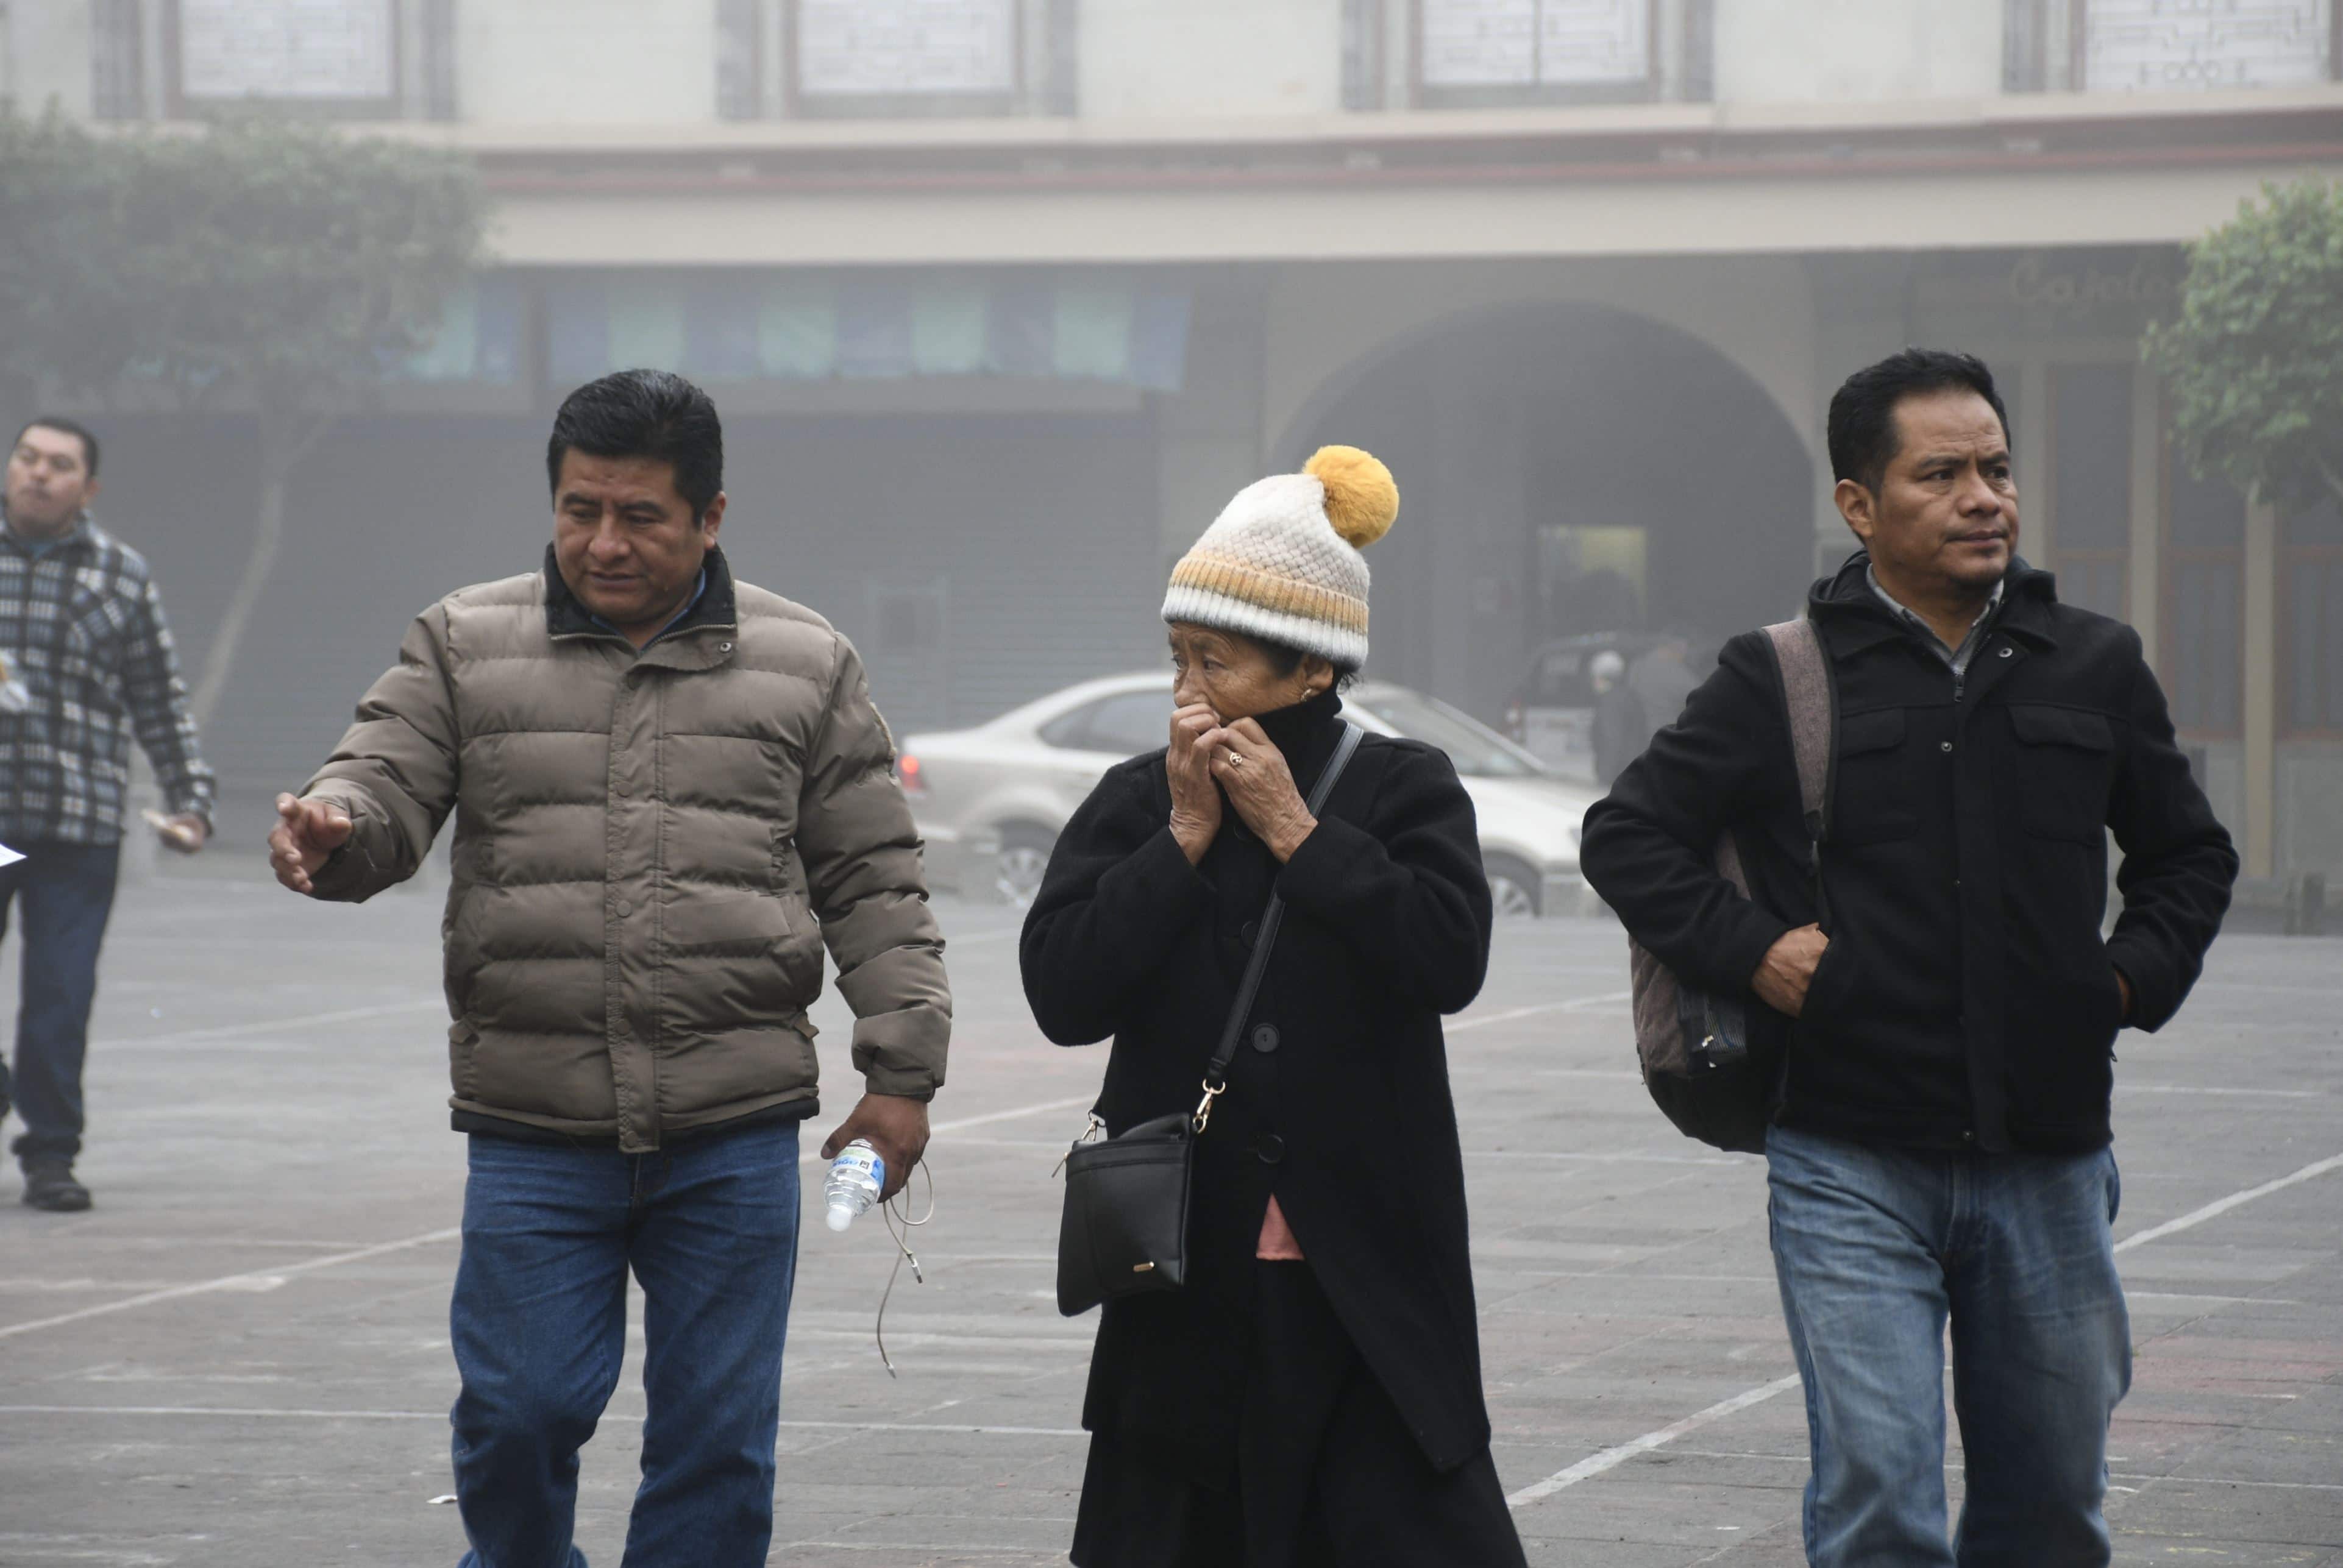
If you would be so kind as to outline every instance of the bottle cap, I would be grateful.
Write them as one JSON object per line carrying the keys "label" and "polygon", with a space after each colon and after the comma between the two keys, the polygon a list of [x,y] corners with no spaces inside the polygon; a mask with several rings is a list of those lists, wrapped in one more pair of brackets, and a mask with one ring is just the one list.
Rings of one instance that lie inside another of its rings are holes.
{"label": "bottle cap", "polygon": [[827,1212],[827,1226],[832,1232],[843,1232],[850,1227],[856,1215],[855,1210],[845,1203],[834,1203],[829,1206]]}

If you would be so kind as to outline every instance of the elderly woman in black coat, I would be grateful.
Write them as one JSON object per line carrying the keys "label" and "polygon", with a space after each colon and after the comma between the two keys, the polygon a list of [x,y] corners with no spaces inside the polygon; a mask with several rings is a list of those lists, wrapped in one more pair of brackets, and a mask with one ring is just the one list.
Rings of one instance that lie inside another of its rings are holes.
{"label": "elderly woman in black coat", "polygon": [[1026,992],[1045,1034],[1068,1046],[1113,1039],[1098,1112],[1111,1133],[1194,1106],[1274,890],[1287,906],[1261,990],[1193,1163],[1187,1281],[1180,1290],[1111,1301],[1104,1308],[1082,1416],[1093,1436],[1071,1556],[1082,1568],[1516,1565],[1524,1562],[1488,1451],[1461,1158],[1439,1020],[1473,1000],[1484,979],[1493,918],[1470,800],[1444,754],[1419,743],[1367,737],[1316,818],[1304,803],[1344,734],[1339,688],[1365,660],[1368,573],[1358,549],[1387,531],[1398,506],[1388,471],[1363,451],[1332,447],[1300,474],[1265,479],[1241,493],[1177,568],[1164,609],[1176,678],[1167,748],[1114,769],[1063,831],[1022,935]]}

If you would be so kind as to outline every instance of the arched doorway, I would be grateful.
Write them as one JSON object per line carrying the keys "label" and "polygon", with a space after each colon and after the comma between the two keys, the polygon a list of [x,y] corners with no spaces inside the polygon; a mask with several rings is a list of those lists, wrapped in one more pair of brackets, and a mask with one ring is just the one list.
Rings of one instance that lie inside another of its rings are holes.
{"label": "arched doorway", "polygon": [[1812,569],[1814,477],[1807,447],[1773,398],[1732,361],[1698,337],[1646,317],[1590,303],[1537,303],[1474,313],[1423,329],[1375,350],[1323,386],[1283,435],[1278,457],[1292,467],[1325,441],[1367,447],[1392,466],[1404,498],[1399,528],[1374,550],[1374,673],[1427,689],[1493,720],[1501,715],[1537,649],[1556,638],[1598,633],[1680,631],[1710,650],[1729,634],[1793,614]]}

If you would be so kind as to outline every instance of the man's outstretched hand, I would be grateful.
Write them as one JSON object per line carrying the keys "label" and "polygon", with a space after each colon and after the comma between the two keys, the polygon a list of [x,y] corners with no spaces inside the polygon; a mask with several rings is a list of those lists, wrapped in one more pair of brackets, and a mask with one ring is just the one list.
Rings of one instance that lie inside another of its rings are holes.
{"label": "man's outstretched hand", "polygon": [[338,806],[327,801],[299,799],[288,794],[280,794],[276,803],[281,820],[269,835],[270,866],[281,885],[304,895],[314,894],[313,877],[333,852],[349,839],[354,826],[348,815]]}
{"label": "man's outstretched hand", "polygon": [[823,1144],[821,1153],[824,1160],[834,1160],[854,1139],[866,1139],[884,1160],[886,1174],[881,1201],[900,1191],[928,1144],[930,1134],[927,1101],[868,1092]]}

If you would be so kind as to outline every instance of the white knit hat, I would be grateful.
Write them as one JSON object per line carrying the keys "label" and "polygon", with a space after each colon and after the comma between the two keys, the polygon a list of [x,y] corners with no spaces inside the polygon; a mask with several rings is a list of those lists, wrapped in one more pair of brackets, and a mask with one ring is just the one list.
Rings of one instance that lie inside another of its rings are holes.
{"label": "white knit hat", "polygon": [[1370,571],[1360,550],[1387,534],[1398,512],[1399,493],[1386,466],[1355,447],[1321,447],[1300,474],[1272,476],[1242,489],[1176,567],[1161,612],[1164,620],[1235,632],[1318,655],[1344,668],[1361,668],[1368,657]]}

